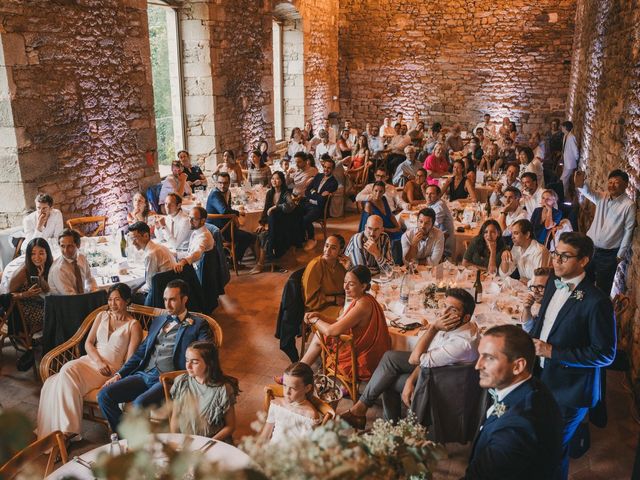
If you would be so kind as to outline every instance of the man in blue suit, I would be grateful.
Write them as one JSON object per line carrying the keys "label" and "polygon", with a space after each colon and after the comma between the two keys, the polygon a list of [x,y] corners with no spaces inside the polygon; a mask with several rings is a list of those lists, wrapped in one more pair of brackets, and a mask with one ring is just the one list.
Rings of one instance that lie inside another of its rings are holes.
{"label": "man in blue suit", "polygon": [[561,235],[555,251],[551,252],[554,274],[548,281],[542,301],[539,314],[531,331],[536,348],[536,353],[540,358],[535,373],[551,391],[560,407],[564,422],[563,443],[564,454],[561,478],[566,479],[568,475],[568,445],[577,428],[590,408],[597,404],[601,396],[601,369],[611,364],[615,356],[616,332],[613,308],[608,296],[590,282],[585,276],[585,269],[594,253],[594,242],[584,234],[576,232],[568,232]]}
{"label": "man in blue suit", "polygon": [[307,240],[303,249],[307,251],[314,249],[317,243],[314,238],[315,234],[314,229],[313,222],[323,217],[326,202],[329,195],[338,189],[338,182],[333,175],[333,171],[335,167],[335,161],[327,155],[323,155],[322,159],[323,173],[318,173],[306,189],[303,204],[303,224]]}
{"label": "man in blue suit", "polygon": [[212,340],[212,333],[206,320],[198,316],[192,315],[186,309],[188,297],[188,285],[182,280],[177,279],[169,282],[164,290],[164,300],[167,313],[155,318],[149,328],[148,335],[135,352],[117,373],[107,381],[98,394],[98,403],[103,414],[108,421],[111,428],[115,433],[122,414],[119,404],[129,402],[139,408],[161,403],[163,396],[162,386],[159,381],[159,375],[165,372],[186,369],[185,356],[187,347],[196,340]]}
{"label": "man in blue suit", "polygon": [[494,402],[487,412],[486,418],[474,442],[468,467],[464,479],[469,480],[499,479],[504,480],[545,480],[554,478],[559,469],[562,453],[561,447],[562,421],[558,406],[551,393],[542,382],[531,375],[536,360],[534,344],[526,332],[514,325],[503,325],[488,329],[480,340],[476,368],[479,372],[480,386],[490,389]]}

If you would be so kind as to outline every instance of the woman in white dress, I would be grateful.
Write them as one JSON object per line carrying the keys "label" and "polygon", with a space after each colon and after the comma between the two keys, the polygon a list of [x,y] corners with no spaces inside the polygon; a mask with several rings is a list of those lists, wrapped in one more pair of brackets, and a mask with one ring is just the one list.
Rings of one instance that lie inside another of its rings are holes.
{"label": "woman in white dress", "polygon": [[68,439],[81,433],[83,398],[89,391],[101,387],[123,364],[136,350],[142,338],[142,325],[127,313],[127,307],[131,299],[131,288],[125,284],[119,283],[112,286],[108,292],[108,310],[99,313],[92,325],[85,344],[86,355],[65,364],[59,372],[46,380],[41,391],[37,422],[37,434],[39,439],[56,430],[62,431]]}

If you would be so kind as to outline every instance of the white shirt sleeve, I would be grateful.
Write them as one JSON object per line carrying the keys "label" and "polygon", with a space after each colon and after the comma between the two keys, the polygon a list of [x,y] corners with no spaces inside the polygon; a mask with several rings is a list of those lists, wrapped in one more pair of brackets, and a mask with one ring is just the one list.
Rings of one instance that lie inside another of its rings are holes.
{"label": "white shirt sleeve", "polygon": [[460,363],[470,358],[475,348],[468,340],[460,335],[455,335],[439,346],[429,349],[420,356],[420,366],[423,368],[432,368]]}

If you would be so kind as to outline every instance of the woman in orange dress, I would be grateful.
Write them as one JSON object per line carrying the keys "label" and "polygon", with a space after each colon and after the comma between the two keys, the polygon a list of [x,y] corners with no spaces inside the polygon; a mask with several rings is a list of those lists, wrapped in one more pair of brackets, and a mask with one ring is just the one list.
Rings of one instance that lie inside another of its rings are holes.
{"label": "woman in orange dress", "polygon": [[[335,322],[331,319],[317,312],[309,312],[305,314],[304,321],[310,325],[315,325],[319,333],[324,336],[335,337],[342,334],[353,334],[353,347],[356,353],[357,373],[358,380],[368,380],[377,366],[384,353],[391,348],[391,339],[382,308],[368,292],[371,282],[371,274],[367,267],[360,265],[351,268],[346,274],[344,282],[345,296],[352,300]],[[301,361],[311,366],[321,353],[320,340],[315,335]],[[344,349],[339,352],[338,363],[345,374],[349,374],[351,370],[351,354],[349,349]]]}

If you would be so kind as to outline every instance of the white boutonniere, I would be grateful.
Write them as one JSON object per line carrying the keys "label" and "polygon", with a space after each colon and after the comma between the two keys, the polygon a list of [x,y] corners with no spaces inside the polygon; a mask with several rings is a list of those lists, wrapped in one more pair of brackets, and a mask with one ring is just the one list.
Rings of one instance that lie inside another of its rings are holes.
{"label": "white boutonniere", "polygon": [[581,301],[584,297],[584,291],[580,290],[575,290],[572,295],[571,298],[578,300],[576,301]]}
{"label": "white boutonniere", "polygon": [[492,415],[494,415],[498,418],[500,418],[506,412],[507,408],[505,404],[501,402],[497,402],[494,406],[494,410],[492,411]]}
{"label": "white boutonniere", "polygon": [[192,326],[194,323],[193,319],[188,317],[180,323],[184,326]]}

